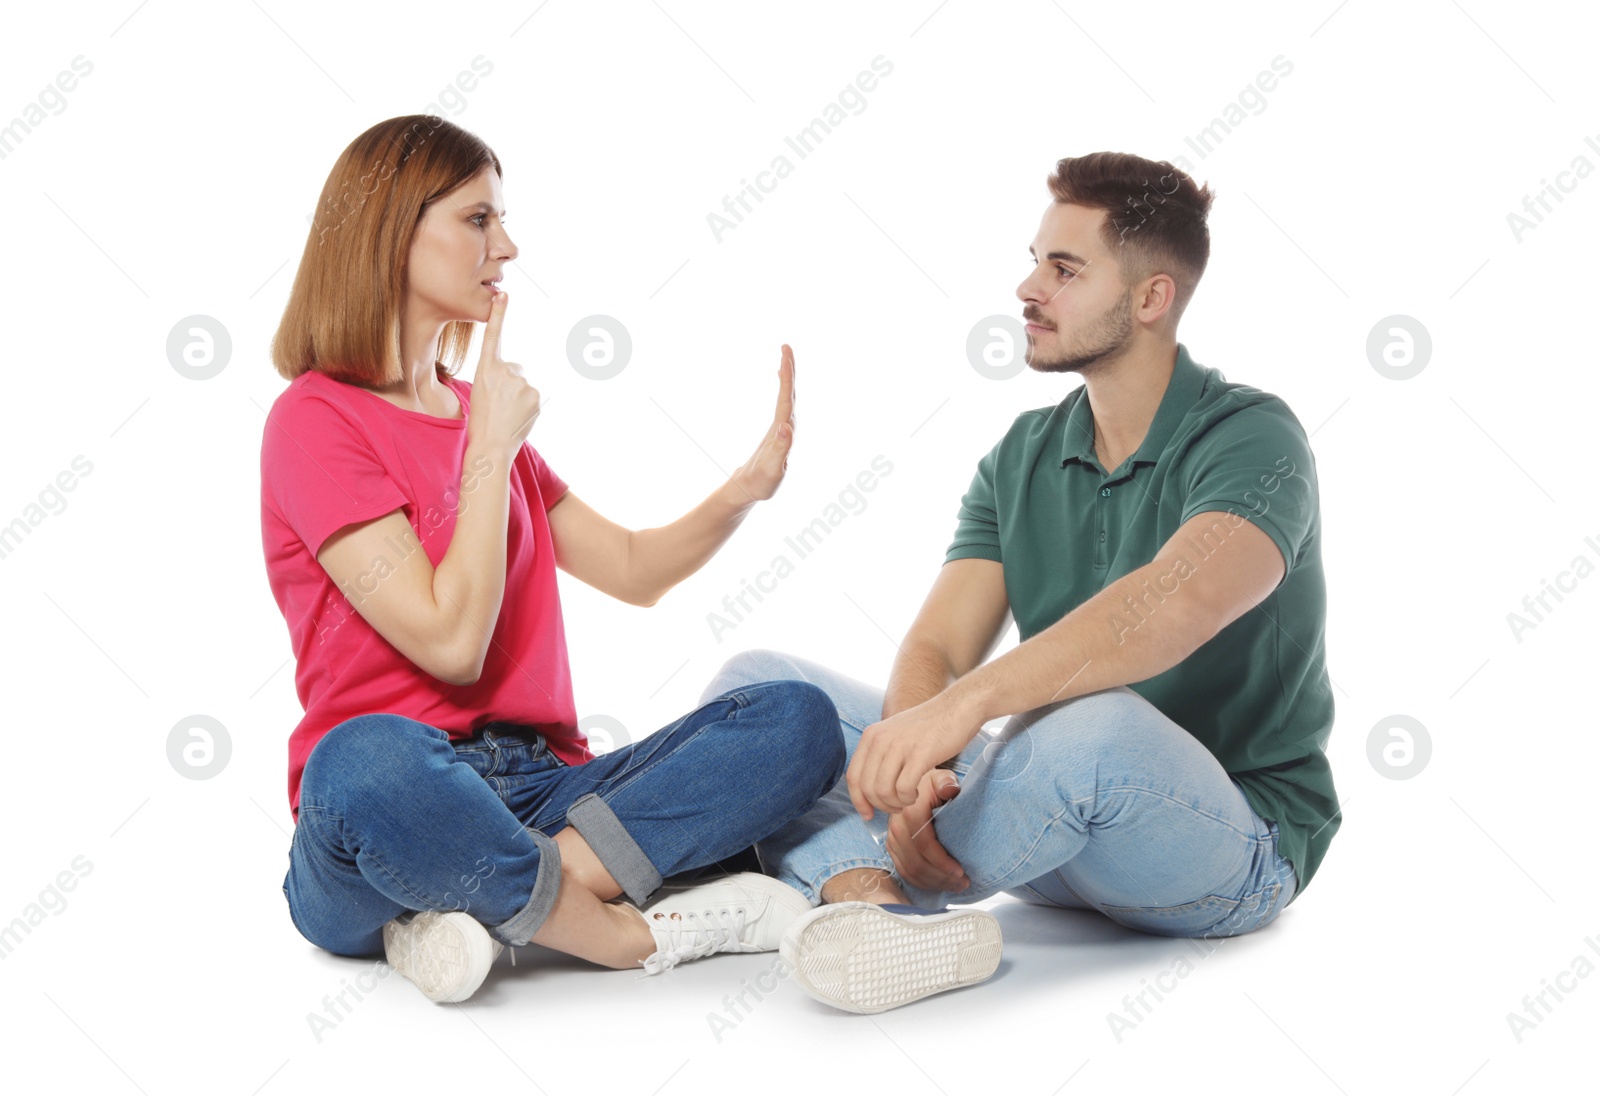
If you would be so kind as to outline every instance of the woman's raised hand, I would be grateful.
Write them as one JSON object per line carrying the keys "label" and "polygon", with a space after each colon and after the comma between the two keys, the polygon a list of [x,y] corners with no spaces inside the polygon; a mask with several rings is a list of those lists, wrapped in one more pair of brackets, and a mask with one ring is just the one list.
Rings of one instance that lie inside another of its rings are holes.
{"label": "woman's raised hand", "polygon": [[525,379],[518,364],[504,361],[500,355],[500,340],[508,298],[504,291],[497,291],[492,301],[490,315],[484,331],[480,359],[472,386],[472,404],[467,428],[469,444],[487,445],[514,454],[520,449],[540,412],[540,394]]}
{"label": "woman's raised hand", "polygon": [[779,390],[773,419],[764,437],[749,461],[736,470],[731,478],[755,501],[770,499],[774,495],[787,469],[787,459],[792,447],[795,427],[794,402],[794,359],[792,349],[784,343],[779,370]]}

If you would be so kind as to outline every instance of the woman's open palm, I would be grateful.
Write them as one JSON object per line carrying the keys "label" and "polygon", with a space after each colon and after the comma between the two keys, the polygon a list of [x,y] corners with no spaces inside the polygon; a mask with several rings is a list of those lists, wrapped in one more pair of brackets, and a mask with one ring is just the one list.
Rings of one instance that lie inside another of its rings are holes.
{"label": "woman's open palm", "polygon": [[787,469],[787,459],[792,447],[795,427],[794,402],[794,359],[792,349],[783,343],[779,375],[779,390],[773,419],[768,430],[751,458],[733,473],[732,479],[755,501],[770,499],[775,493]]}

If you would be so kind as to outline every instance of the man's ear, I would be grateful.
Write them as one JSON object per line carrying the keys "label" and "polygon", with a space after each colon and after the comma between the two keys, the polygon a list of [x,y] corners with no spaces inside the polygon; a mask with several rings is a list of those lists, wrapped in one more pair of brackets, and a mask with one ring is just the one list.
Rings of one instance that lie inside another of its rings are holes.
{"label": "man's ear", "polygon": [[1168,274],[1159,272],[1151,275],[1140,283],[1144,287],[1134,310],[1136,317],[1142,322],[1149,324],[1158,322],[1169,314],[1175,301],[1176,287],[1174,279]]}

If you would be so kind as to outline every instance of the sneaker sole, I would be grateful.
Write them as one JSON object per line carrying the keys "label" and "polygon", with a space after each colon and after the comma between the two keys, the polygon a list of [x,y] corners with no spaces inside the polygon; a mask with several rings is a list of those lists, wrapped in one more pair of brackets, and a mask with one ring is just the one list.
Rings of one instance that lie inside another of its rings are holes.
{"label": "sneaker sole", "polygon": [[812,996],[834,1007],[857,1013],[878,1013],[936,993],[984,981],[997,970],[1002,950],[1001,928],[991,914],[977,910],[932,914],[912,922],[866,902],[819,907],[795,925],[780,945],[780,954],[793,971],[796,981]]}
{"label": "sneaker sole", "polygon": [[466,1000],[481,986],[497,954],[492,941],[484,932],[468,932],[456,923],[456,919],[470,916],[458,911],[422,911],[407,923],[392,920],[383,927],[386,960],[394,969],[414,983],[428,999],[440,1003],[453,1003]]}

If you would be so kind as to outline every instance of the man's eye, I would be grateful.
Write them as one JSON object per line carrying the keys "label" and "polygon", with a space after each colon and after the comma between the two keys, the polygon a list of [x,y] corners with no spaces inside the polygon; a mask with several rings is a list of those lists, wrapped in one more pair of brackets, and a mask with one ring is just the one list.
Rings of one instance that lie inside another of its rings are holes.
{"label": "man's eye", "polygon": [[1059,273],[1063,276],[1071,276],[1072,272],[1063,266],[1062,267],[1059,263],[1057,267]]}

